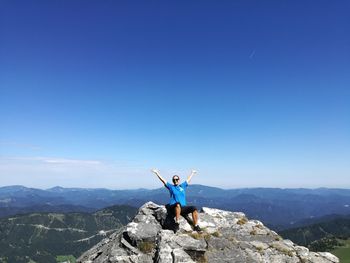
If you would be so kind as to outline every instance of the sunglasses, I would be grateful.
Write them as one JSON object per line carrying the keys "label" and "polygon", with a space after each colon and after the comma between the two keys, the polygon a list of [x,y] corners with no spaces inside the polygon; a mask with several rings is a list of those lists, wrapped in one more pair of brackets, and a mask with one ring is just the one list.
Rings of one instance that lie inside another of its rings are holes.
{"label": "sunglasses", "polygon": [[179,181],[179,178],[174,178],[173,181]]}

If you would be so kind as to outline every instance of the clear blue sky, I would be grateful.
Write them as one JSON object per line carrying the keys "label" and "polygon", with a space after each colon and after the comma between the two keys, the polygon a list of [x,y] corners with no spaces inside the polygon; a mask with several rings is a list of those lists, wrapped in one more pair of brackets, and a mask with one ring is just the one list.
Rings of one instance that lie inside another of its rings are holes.
{"label": "clear blue sky", "polygon": [[177,172],[183,179],[193,167],[200,171],[192,182],[226,188],[263,186],[280,187],[350,187],[350,5],[348,1],[128,1],[0,1],[0,185],[19,184],[36,187],[67,186],[121,188],[153,188],[161,186],[159,181],[148,171],[156,166],[166,178]]}

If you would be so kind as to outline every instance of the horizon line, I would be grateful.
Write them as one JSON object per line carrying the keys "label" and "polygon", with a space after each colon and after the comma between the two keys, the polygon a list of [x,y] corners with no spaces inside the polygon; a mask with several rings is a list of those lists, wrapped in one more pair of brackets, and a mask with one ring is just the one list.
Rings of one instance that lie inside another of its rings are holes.
{"label": "horizon line", "polygon": [[[8,185],[0,186],[0,188],[20,187],[29,189],[48,190],[55,188],[70,189],[77,189],[98,190],[120,191],[148,190],[150,191],[153,190],[161,189],[164,187],[150,188],[142,188],[144,187],[136,188],[114,188],[98,187],[94,188],[88,187],[66,187],[60,186],[58,185],[46,188],[34,187],[26,186],[22,185],[18,185],[14,184],[16,185]],[[227,188],[223,188],[215,186],[211,186],[200,184],[190,184],[193,186],[201,186],[223,190],[229,190],[250,189],[271,189],[292,190],[298,189],[313,190],[325,189],[338,190],[350,190],[350,186],[349,188],[331,187],[324,186],[316,187],[264,187],[260,186],[252,187],[245,187]]]}

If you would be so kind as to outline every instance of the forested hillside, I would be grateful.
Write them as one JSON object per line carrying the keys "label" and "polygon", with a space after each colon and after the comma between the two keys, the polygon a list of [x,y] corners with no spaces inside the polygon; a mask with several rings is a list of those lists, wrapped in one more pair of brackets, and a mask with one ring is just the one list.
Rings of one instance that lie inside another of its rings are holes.
{"label": "forested hillside", "polygon": [[111,234],[132,219],[136,212],[136,208],[128,206],[113,206],[98,211],[94,213],[33,213],[5,218],[0,219],[0,256],[1,262],[28,262],[32,260],[36,262],[56,262],[58,256],[66,256],[71,255],[75,257],[79,256],[81,253],[100,241],[107,235]]}

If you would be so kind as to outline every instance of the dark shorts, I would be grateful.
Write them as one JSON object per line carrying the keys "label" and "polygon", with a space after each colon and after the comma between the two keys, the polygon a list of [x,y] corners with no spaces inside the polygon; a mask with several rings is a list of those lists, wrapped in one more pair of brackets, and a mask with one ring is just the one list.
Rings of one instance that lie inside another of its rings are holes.
{"label": "dark shorts", "polygon": [[[184,216],[189,215],[187,214],[191,213],[198,209],[194,206],[181,206],[180,204],[181,208],[181,215]],[[169,204],[167,205],[166,206],[168,212],[175,214],[175,207],[177,203],[176,204],[170,205]]]}

